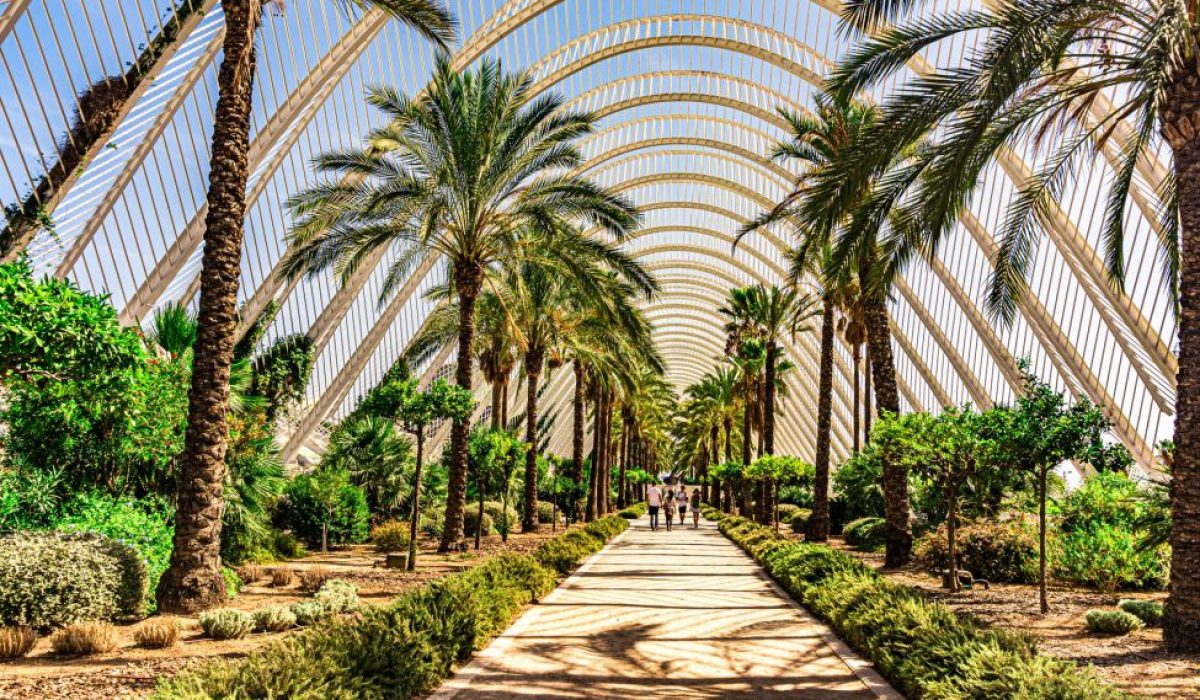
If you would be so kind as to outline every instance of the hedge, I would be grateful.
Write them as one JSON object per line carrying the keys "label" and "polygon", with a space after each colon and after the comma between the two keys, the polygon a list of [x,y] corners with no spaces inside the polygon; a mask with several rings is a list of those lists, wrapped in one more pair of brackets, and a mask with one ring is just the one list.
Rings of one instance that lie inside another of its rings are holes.
{"label": "hedge", "polygon": [[632,505],[618,512],[618,516],[628,520],[635,520],[646,515],[648,511],[648,507],[645,502],[641,502]]}
{"label": "hedge", "polygon": [[867,659],[904,695],[915,700],[944,700],[967,698],[1038,700],[1116,700],[1130,697],[1070,662],[1039,655],[1028,638],[985,627],[960,616],[944,605],[933,603],[922,593],[889,581],[850,555],[822,545],[794,542],[768,528],[739,517],[726,516],[719,525],[722,532],[757,559],[772,577]]}
{"label": "hedge", "polygon": [[[548,594],[556,585],[556,575],[531,555],[500,553],[468,571],[438,579],[381,607],[366,606],[359,614],[327,620],[238,660],[219,660],[161,681],[154,697],[165,700],[200,700],[210,698],[288,698],[292,700],[348,700],[366,697],[413,698],[432,691],[461,663],[506,627],[523,606]],[[614,516],[594,522],[592,532],[621,532],[628,523]],[[595,539],[593,534],[575,529],[542,545],[563,540]]]}

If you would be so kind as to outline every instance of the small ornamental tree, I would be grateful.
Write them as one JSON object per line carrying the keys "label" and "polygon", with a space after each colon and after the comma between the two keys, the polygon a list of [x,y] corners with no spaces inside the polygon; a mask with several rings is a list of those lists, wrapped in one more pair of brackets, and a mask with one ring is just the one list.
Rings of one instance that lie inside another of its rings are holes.
{"label": "small ornamental tree", "polygon": [[476,527],[474,547],[477,551],[481,545],[482,523],[485,512],[484,505],[487,493],[499,491],[502,499],[502,511],[507,513],[508,492],[511,479],[517,467],[524,459],[528,445],[507,430],[476,430],[470,436],[468,443],[468,463],[469,471],[474,474],[478,500],[478,521],[480,525]]}
{"label": "small ornamental tree", "polygon": [[911,472],[925,477],[935,484],[945,501],[947,530],[948,585],[952,591],[960,590],[957,564],[956,533],[962,487],[987,463],[992,450],[992,442],[980,432],[981,415],[968,408],[946,408],[938,417],[925,413],[910,414],[902,417],[889,416],[879,422],[873,434],[876,440],[889,443],[901,457],[901,461]]}
{"label": "small ornamental tree", "polygon": [[1102,436],[1111,426],[1100,407],[1082,396],[1069,406],[1065,397],[1030,372],[1027,360],[1018,362],[1023,379],[1023,390],[1011,410],[997,414],[997,420],[989,422],[987,432],[995,446],[997,459],[1019,469],[1030,473],[1036,478],[1039,507],[1039,601],[1042,614],[1049,612],[1046,584],[1047,485],[1049,472],[1066,461],[1101,455],[1111,458],[1112,449],[1103,444]]}
{"label": "small ornamental tree", "polygon": [[[745,476],[745,466],[741,462],[727,461],[710,467],[710,477],[724,483],[723,494],[723,500],[721,506],[723,512],[730,513],[734,508],[733,497],[735,484],[739,484]],[[749,517],[747,512],[743,517]]]}

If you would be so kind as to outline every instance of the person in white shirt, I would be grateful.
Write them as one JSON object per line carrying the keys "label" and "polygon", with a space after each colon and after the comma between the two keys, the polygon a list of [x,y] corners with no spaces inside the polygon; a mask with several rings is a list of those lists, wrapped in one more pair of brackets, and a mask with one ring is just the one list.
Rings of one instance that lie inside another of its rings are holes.
{"label": "person in white shirt", "polygon": [[671,531],[673,527],[673,522],[676,506],[675,494],[672,488],[668,488],[663,497],[663,507],[667,530]]}
{"label": "person in white shirt", "polygon": [[651,530],[658,530],[659,511],[663,500],[662,492],[657,484],[651,484],[647,491],[647,501],[649,513]]}

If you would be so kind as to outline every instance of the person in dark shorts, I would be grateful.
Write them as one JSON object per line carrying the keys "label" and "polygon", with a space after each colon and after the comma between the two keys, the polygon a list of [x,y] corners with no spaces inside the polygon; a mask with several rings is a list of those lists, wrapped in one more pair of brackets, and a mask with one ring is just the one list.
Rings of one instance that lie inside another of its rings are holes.
{"label": "person in dark shorts", "polygon": [[681,486],[676,498],[676,503],[680,519],[678,524],[685,525],[685,517],[689,504],[689,498],[685,487]]}
{"label": "person in dark shorts", "polygon": [[662,491],[657,484],[651,484],[647,491],[647,500],[650,523],[651,530],[658,530],[659,512],[662,505],[663,497]]}
{"label": "person in dark shorts", "polygon": [[691,497],[691,506],[693,522],[693,528],[698,530],[698,526],[700,514],[700,489],[693,489]]}

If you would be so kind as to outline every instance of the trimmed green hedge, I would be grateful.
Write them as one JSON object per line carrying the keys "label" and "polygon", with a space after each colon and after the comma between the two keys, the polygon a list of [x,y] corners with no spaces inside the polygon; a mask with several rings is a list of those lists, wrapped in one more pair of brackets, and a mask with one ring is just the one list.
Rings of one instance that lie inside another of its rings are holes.
{"label": "trimmed green hedge", "polygon": [[821,545],[796,542],[743,518],[727,516],[719,525],[723,533],[754,556],[778,582],[867,659],[904,695],[915,700],[944,700],[974,698],[993,700],[1113,700],[1129,698],[1088,671],[1069,662],[1037,654],[1033,644],[1024,637],[985,627],[959,616],[947,607],[928,600],[923,594],[885,579],[852,556]]}
{"label": "trimmed green hedge", "polygon": [[[543,565],[537,555],[500,554],[465,572],[445,577],[401,596],[385,607],[366,606],[358,615],[331,619],[240,659],[215,661],[161,682],[154,697],[166,700],[199,700],[211,698],[288,698],[292,700],[349,700],[366,697],[412,698],[432,691],[461,663],[504,629],[523,606],[549,593],[556,585],[555,572]],[[628,523],[612,515],[589,525],[590,530],[574,530],[542,544],[545,549],[555,542],[591,542],[598,550],[603,544],[593,533],[623,531]]]}
{"label": "trimmed green hedge", "polygon": [[634,520],[639,518],[645,516],[648,511],[648,505],[644,502],[640,502],[632,505],[618,512],[618,516],[628,520]]}
{"label": "trimmed green hedge", "polygon": [[582,529],[570,530],[565,534],[547,541],[534,550],[533,556],[538,562],[562,575],[568,574],[586,557],[600,550],[608,540],[628,528],[628,521],[618,516],[608,516],[587,525]]}

